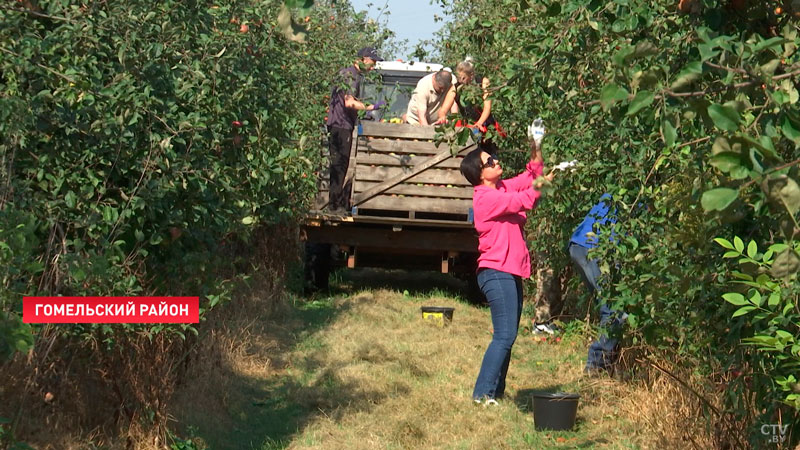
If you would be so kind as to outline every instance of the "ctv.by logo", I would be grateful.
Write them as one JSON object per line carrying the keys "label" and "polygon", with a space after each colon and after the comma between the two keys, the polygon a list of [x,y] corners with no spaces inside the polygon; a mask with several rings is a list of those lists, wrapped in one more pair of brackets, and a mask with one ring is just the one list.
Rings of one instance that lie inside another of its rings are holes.
{"label": "ctv.by logo", "polygon": [[787,431],[789,425],[769,424],[765,424],[761,426],[760,430],[762,434],[769,437],[769,442],[774,443],[781,443],[785,440]]}

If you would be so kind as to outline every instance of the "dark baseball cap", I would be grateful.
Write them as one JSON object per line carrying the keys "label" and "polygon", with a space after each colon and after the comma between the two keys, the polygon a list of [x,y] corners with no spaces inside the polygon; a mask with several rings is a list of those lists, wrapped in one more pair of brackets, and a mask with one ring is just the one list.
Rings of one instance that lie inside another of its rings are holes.
{"label": "dark baseball cap", "polygon": [[358,51],[357,56],[360,57],[368,57],[376,61],[383,61],[383,58],[380,57],[374,47],[365,47]]}

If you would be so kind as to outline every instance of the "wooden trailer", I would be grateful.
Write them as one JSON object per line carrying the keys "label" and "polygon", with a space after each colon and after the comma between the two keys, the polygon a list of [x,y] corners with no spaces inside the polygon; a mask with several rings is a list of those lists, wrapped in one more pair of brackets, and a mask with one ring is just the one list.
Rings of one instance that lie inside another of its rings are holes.
{"label": "wooden trailer", "polygon": [[364,121],[354,131],[350,162],[345,183],[352,207],[348,215],[332,215],[323,211],[328,199],[327,174],[323,174],[315,207],[306,217],[301,236],[310,246],[310,269],[318,287],[327,283],[330,249],[344,251],[347,267],[377,267],[434,270],[449,273],[474,274],[477,255],[477,236],[472,223],[472,187],[460,173],[459,166],[464,156],[476,147],[472,142],[454,153],[448,144],[434,144],[434,127]]}

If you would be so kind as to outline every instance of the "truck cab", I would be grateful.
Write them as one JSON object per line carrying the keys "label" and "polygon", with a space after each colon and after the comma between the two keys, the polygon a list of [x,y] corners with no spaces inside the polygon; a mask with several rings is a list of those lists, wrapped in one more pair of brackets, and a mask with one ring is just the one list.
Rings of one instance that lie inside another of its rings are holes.
{"label": "truck cab", "polygon": [[364,120],[371,120],[381,122],[389,122],[393,119],[402,119],[405,113],[413,91],[418,81],[423,77],[431,73],[436,72],[445,68],[440,64],[419,62],[381,61],[376,63],[372,76],[368,76],[362,86],[361,98],[377,101],[381,100],[386,102],[387,107],[376,111],[372,111],[366,114]]}

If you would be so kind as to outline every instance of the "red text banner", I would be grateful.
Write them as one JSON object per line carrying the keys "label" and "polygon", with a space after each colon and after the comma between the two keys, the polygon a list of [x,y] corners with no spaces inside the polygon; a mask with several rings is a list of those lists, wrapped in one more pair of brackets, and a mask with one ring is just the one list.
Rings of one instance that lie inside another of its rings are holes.
{"label": "red text banner", "polygon": [[199,323],[199,297],[23,297],[23,323]]}

